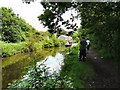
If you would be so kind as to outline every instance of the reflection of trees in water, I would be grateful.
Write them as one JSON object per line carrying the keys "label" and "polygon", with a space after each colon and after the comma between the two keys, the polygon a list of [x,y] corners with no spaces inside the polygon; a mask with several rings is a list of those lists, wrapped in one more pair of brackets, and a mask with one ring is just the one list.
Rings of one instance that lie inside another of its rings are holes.
{"label": "reflection of trees in water", "polygon": [[39,50],[37,54],[43,55],[46,56],[50,55],[55,56],[57,52],[61,52],[64,51],[65,47],[60,47],[56,48],[46,48],[40,51]]}

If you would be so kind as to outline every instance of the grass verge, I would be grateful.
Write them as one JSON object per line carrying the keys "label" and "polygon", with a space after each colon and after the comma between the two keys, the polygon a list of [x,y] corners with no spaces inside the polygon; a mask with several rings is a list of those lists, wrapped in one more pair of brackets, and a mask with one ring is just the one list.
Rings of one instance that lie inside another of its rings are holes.
{"label": "grass verge", "polygon": [[84,83],[85,85],[84,81],[89,78],[93,76],[94,75],[94,71],[92,67],[87,61],[83,62],[84,61],[78,61],[78,46],[76,46],[71,49],[72,53],[71,54],[67,54],[65,57],[64,64],[62,67],[61,73],[60,73],[62,77],[67,76],[67,77],[71,77],[73,81],[72,80],[73,84],[73,87],[76,88],[85,88]]}

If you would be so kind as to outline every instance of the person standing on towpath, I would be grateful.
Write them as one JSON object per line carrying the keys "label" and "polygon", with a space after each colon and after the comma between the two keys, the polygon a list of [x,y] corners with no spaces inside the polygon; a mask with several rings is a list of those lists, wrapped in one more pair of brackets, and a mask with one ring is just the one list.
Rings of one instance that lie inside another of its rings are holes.
{"label": "person standing on towpath", "polygon": [[86,47],[87,43],[84,37],[83,37],[81,41],[80,42],[79,55],[79,61],[83,60],[84,62],[86,55]]}

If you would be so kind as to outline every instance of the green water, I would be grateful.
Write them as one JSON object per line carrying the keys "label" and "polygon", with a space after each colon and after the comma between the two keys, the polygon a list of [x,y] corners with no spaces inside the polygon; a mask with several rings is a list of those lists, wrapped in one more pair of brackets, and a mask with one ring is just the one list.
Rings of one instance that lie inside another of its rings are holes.
{"label": "green water", "polygon": [[34,52],[29,53],[25,53],[19,54],[9,57],[3,59],[2,62],[2,88],[7,88],[8,83],[12,82],[12,81],[17,79],[21,77],[25,74],[26,71],[27,73],[27,69],[25,69],[25,67],[34,65],[36,61],[37,62],[38,62],[45,59],[46,57],[50,55],[55,56],[57,52],[63,53],[65,49],[64,47],[60,47],[58,48],[41,49]]}

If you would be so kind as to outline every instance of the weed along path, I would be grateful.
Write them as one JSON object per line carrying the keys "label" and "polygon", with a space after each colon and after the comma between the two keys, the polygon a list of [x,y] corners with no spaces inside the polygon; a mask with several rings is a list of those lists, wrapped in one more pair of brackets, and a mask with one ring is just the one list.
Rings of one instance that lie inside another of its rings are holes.
{"label": "weed along path", "polygon": [[88,88],[117,88],[119,87],[118,82],[119,82],[118,77],[118,69],[114,67],[110,61],[106,60],[104,60],[104,58],[99,56],[95,51],[92,50],[91,49],[87,55],[87,60],[84,62],[88,62],[92,65],[95,72],[95,75],[93,77],[86,80],[85,81],[85,87]]}

